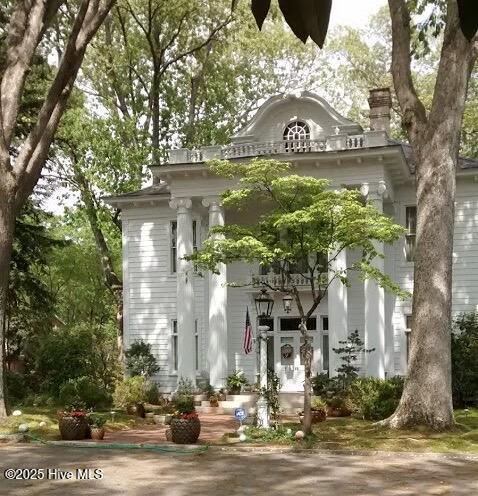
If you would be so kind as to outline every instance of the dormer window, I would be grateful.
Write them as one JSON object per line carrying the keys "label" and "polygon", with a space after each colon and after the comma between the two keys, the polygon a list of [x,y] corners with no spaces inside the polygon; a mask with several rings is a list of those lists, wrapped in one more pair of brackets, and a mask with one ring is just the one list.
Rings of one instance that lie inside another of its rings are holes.
{"label": "dormer window", "polygon": [[288,124],[284,130],[283,137],[285,144],[285,148],[286,152],[302,152],[307,151],[310,147],[310,128],[305,122],[297,120],[292,122]]}

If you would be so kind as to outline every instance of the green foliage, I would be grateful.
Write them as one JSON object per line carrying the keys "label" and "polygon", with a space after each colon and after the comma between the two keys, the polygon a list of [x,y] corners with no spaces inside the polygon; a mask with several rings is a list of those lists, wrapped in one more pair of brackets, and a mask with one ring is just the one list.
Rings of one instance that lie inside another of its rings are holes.
{"label": "green foliage", "polygon": [[392,415],[399,403],[403,391],[404,381],[402,377],[395,377],[391,379],[384,380],[373,378],[361,378],[354,380],[350,387],[350,395],[354,408],[355,413],[361,418],[365,420],[379,420],[384,419]]}
{"label": "green foliage", "polygon": [[272,370],[267,370],[267,387],[261,388],[259,392],[260,396],[264,397],[267,403],[272,420],[273,419],[279,419],[280,407],[279,394],[281,386],[280,380],[277,374]]}
{"label": "green foliage", "polygon": [[248,385],[247,377],[246,379],[243,371],[236,370],[226,378],[226,384],[227,388],[231,394],[237,394],[241,392],[243,386]]}
{"label": "green foliage", "polygon": [[106,418],[100,415],[96,414],[89,414],[87,420],[88,420],[88,424],[93,428],[103,428],[106,423]]}
{"label": "green foliage", "polygon": [[328,270],[333,277],[347,283],[345,276],[339,272],[334,273],[331,267],[324,267],[320,256],[310,257],[314,254],[339,252],[345,248],[361,250],[362,258],[350,269],[359,271],[365,278],[373,278],[383,287],[395,291],[397,287],[387,276],[373,270],[372,259],[383,255],[376,252],[373,241],[392,243],[404,233],[403,227],[396,225],[387,216],[380,214],[372,205],[363,205],[358,191],[343,190],[337,191],[331,190],[326,180],[291,174],[292,164],[264,159],[253,159],[250,163],[240,164],[218,161],[210,162],[210,168],[215,174],[229,178],[238,178],[239,189],[227,191],[223,196],[224,206],[244,211],[253,204],[255,210],[260,212],[257,223],[250,225],[229,225],[213,228],[210,232],[223,235],[205,240],[203,249],[189,257],[199,268],[216,271],[219,263],[230,263],[238,261],[249,263],[258,263],[262,266],[276,265],[283,277],[277,279],[282,282],[270,289],[282,291],[293,289],[291,270],[305,260],[308,266],[304,272],[314,290],[314,305],[322,297],[328,286],[322,277]]}
{"label": "green foliage", "polygon": [[373,352],[376,349],[365,349],[364,344],[359,335],[358,330],[351,332],[345,341],[339,341],[339,344],[344,345],[339,348],[333,348],[333,350],[339,357],[342,363],[337,369],[338,375],[338,379],[342,385],[342,389],[346,390],[350,385],[358,376],[360,368],[356,363],[360,354]]}
{"label": "green foliage", "polygon": [[193,395],[181,394],[176,394],[174,398],[173,403],[175,409],[178,413],[183,414],[191,413],[195,411],[195,404]]}
{"label": "green foliage", "polygon": [[324,400],[319,396],[314,396],[311,401],[311,410],[314,411],[322,412],[326,413],[327,409],[327,404],[325,400]]}
{"label": "green foliage", "polygon": [[177,395],[191,396],[194,394],[194,390],[192,381],[188,378],[180,377],[178,381],[176,392]]}
{"label": "green foliage", "polygon": [[151,386],[149,381],[143,376],[133,376],[117,383],[113,398],[115,406],[122,408],[125,408],[130,405],[134,405],[146,403],[150,397]]}
{"label": "green foliage", "polygon": [[130,375],[133,376],[140,375],[146,377],[151,377],[160,370],[155,357],[151,351],[151,344],[145,342],[141,340],[139,341],[135,341],[125,353],[126,361],[126,367]]}
{"label": "green foliage", "polygon": [[336,378],[329,378],[328,373],[322,373],[316,375],[312,380],[312,386],[314,395],[319,396],[323,396],[327,395],[330,391],[335,391],[336,387]]}
{"label": "green foliage", "polygon": [[69,380],[88,376],[107,390],[112,388],[118,372],[118,364],[115,349],[115,331],[107,326],[92,328],[86,324],[68,327],[60,327],[43,338],[36,353],[36,359],[34,377],[38,384],[41,391],[56,396],[61,386]]}
{"label": "green foliage", "polygon": [[451,346],[452,358],[452,383],[454,404],[457,406],[478,402],[478,313],[468,313],[460,316],[456,319],[452,332],[452,342]]}
{"label": "green foliage", "polygon": [[111,396],[103,385],[98,384],[94,377],[81,376],[81,377],[70,379],[60,386],[58,397],[59,402],[64,405],[81,404],[88,408],[93,408],[95,409],[109,406],[111,403]]}
{"label": "green foliage", "polygon": [[8,392],[8,400],[11,405],[16,405],[24,403],[26,398],[31,394],[31,390],[24,375],[22,374],[6,370],[5,372],[6,388]]}

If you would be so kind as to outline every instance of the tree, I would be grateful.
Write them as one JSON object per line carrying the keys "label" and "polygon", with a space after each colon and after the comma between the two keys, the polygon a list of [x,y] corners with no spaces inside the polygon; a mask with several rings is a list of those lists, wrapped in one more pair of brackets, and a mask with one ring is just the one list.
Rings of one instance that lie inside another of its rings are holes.
{"label": "tree", "polygon": [[[452,267],[456,173],[462,123],[469,81],[478,53],[478,17],[474,0],[441,0],[437,2],[429,0],[388,0],[392,25],[392,73],[395,90],[402,114],[402,124],[412,148],[416,171],[417,207],[417,231],[414,276],[413,309],[413,330],[408,374],[401,400],[396,412],[383,423],[394,428],[411,427],[422,424],[438,430],[450,428],[454,423],[452,397],[450,333],[451,325]],[[412,75],[412,35],[418,31],[419,40],[426,41],[427,35],[442,33],[443,40],[431,106],[429,113],[418,95]],[[297,3],[290,0],[278,0],[286,20],[296,35],[305,42],[309,36],[321,47],[327,31],[331,0]],[[269,8],[271,0],[256,0],[251,6],[260,28]],[[432,12],[421,28],[412,25],[411,16],[416,13],[424,13],[428,6]]]}
{"label": "tree", "polygon": [[[346,270],[358,270],[363,278],[371,278],[377,281],[380,285],[403,295],[395,284],[385,275],[372,266],[372,260],[379,255],[374,248],[374,241],[391,243],[403,234],[403,228],[397,225],[370,205],[363,205],[360,192],[347,190],[335,191],[328,188],[329,181],[290,174],[291,164],[272,160],[254,159],[251,163],[245,164],[216,161],[211,163],[211,169],[217,174],[226,178],[239,180],[239,189],[227,191],[223,196],[223,203],[226,208],[246,209],[252,203],[256,211],[261,205],[263,210],[257,223],[214,227],[210,233],[214,235],[205,241],[203,249],[188,257],[200,268],[216,271],[219,263],[229,264],[237,261],[275,267],[279,275],[276,285],[266,284],[272,291],[292,294],[301,319],[300,330],[305,341],[301,349],[305,367],[304,396],[304,429],[306,433],[311,433],[311,370],[313,349],[307,330],[307,322],[326,294],[331,283],[336,279],[347,285],[347,272],[335,268],[334,262],[344,249],[358,249],[362,255],[360,259]],[[305,278],[309,287],[307,300],[301,295],[292,275],[298,272]]]}
{"label": "tree", "polygon": [[[55,75],[50,85],[42,106],[28,135],[17,143],[15,139],[15,131],[20,118],[19,113],[27,77],[40,44],[45,38],[47,31],[60,8],[65,2],[61,0],[33,0],[29,2],[16,2],[12,10],[7,30],[5,63],[1,70],[0,93],[0,329],[4,328],[5,308],[15,222],[15,217],[27,200],[39,178],[55,133],[67,104],[72,88],[89,43],[108,13],[115,0],[83,0],[79,2],[75,17]],[[4,398],[4,339],[2,331],[0,339],[0,419],[8,413]],[[16,149],[15,158],[12,157],[12,149]]]}

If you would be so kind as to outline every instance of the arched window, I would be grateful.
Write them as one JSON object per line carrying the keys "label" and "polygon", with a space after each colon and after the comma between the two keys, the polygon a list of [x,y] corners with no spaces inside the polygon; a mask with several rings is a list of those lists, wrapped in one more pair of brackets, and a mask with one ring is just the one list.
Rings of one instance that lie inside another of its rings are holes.
{"label": "arched window", "polygon": [[305,122],[301,121],[294,121],[289,123],[284,130],[283,137],[285,144],[285,150],[288,152],[302,152],[307,151],[310,147],[310,128]]}

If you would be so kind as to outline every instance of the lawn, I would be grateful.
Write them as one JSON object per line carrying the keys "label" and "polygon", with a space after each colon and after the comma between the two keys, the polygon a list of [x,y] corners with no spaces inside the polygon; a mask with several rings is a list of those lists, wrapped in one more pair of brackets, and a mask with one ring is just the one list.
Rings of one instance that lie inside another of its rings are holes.
{"label": "lawn", "polygon": [[[246,444],[259,444],[286,445],[301,448],[314,448],[336,450],[369,450],[392,451],[435,452],[455,452],[478,453],[478,409],[471,409],[467,412],[458,409],[455,413],[457,425],[454,431],[442,433],[433,432],[425,429],[393,431],[376,426],[373,422],[350,418],[332,418],[314,426],[313,435],[301,442],[294,441],[293,434],[300,429],[300,424],[285,423],[279,432],[268,431],[267,433],[258,429],[250,428],[247,432],[248,439]],[[292,429],[292,435],[287,433],[287,429]]]}
{"label": "lawn", "polygon": [[[58,428],[57,413],[57,409],[36,407],[26,407],[21,409],[22,415],[8,417],[6,421],[0,423],[0,434],[13,434],[18,433],[18,426],[21,424],[28,424],[30,433],[34,436],[46,440],[59,440],[60,436]],[[116,431],[135,427],[139,427],[145,423],[145,420],[138,417],[130,416],[116,410],[113,416],[110,411],[94,412],[107,419],[106,431]],[[45,426],[40,427],[40,422],[46,422]]]}

